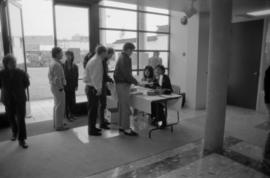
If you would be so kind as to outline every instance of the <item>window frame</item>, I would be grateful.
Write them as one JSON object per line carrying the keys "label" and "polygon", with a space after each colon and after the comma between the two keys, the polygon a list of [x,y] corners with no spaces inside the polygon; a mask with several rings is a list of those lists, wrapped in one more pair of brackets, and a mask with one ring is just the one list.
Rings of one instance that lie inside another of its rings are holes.
{"label": "window frame", "polygon": [[[136,12],[137,18],[136,30],[130,29],[124,29],[105,27],[101,27],[101,25],[99,25],[99,31],[100,39],[102,38],[101,35],[101,31],[107,31],[105,30],[115,31],[134,32],[136,32],[137,36],[136,39],[136,49],[134,52],[138,53],[141,52],[156,52],[154,51],[163,52],[167,52],[168,54],[167,62],[168,66],[166,68],[167,71],[170,72],[170,56],[171,50],[170,52],[171,32],[171,12],[169,9],[169,13],[161,13],[144,10],[139,9],[141,7],[138,3],[136,9],[125,8],[112,6],[99,4],[99,6],[98,4],[99,9],[110,9],[126,11]],[[168,32],[158,31],[145,30],[141,30],[139,29],[140,17],[141,14],[150,14],[166,16],[169,18],[168,27]],[[168,45],[167,50],[158,49],[154,50],[149,49],[140,49],[140,42],[139,35],[143,33],[162,34],[168,35]],[[141,68],[140,67],[140,55],[137,55],[137,69],[132,69],[132,72],[137,72],[137,75],[139,75],[141,71],[145,70]],[[121,52],[121,50],[119,49],[115,49],[116,52]],[[110,69],[109,73],[113,73],[115,71]],[[101,15],[100,18],[102,18]]]}

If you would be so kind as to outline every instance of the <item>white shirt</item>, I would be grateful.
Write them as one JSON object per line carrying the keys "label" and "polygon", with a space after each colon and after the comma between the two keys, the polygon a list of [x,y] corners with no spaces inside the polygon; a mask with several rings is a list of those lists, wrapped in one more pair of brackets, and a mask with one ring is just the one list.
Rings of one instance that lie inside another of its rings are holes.
{"label": "white shirt", "polygon": [[89,60],[85,68],[84,75],[84,81],[86,85],[94,87],[96,90],[100,90],[102,89],[103,73],[103,69],[102,58],[98,57],[100,56],[95,55]]}
{"label": "white shirt", "polygon": [[159,83],[160,87],[162,87],[163,79],[163,75],[160,75],[159,78]]}

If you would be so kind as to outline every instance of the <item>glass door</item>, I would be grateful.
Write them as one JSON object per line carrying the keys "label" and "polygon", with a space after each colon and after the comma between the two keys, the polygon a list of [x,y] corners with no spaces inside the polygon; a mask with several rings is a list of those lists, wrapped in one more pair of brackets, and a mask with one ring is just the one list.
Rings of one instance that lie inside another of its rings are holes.
{"label": "glass door", "polygon": [[18,67],[26,71],[27,70],[26,65],[25,49],[24,38],[23,26],[22,17],[22,13],[21,6],[17,3],[11,0],[9,0],[7,6],[8,16],[9,32],[10,48],[11,52],[17,59],[17,63]]}
{"label": "glass door", "polygon": [[[89,24],[89,8],[87,7],[76,6],[64,5],[55,5],[54,8],[55,14],[54,19],[55,17],[55,41],[56,45],[62,48],[64,52],[68,50],[73,51],[74,55],[74,62],[78,65],[79,69],[79,85],[77,95],[84,95],[84,85],[82,81],[83,69],[83,59],[89,51],[90,47],[89,33],[90,35]],[[65,62],[65,56],[64,58],[62,62]]]}

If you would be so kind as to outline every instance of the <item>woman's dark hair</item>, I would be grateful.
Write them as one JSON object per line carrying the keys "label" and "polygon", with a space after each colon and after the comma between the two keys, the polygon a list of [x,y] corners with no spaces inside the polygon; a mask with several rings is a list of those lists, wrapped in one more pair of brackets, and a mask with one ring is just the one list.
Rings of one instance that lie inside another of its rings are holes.
{"label": "woman's dark hair", "polygon": [[123,49],[125,51],[130,49],[131,50],[135,50],[135,45],[132,43],[128,42],[124,44]]}
{"label": "woman's dark hair", "polygon": [[7,55],[3,57],[2,64],[3,62],[4,69],[8,69],[8,65],[11,60],[16,60],[16,58],[11,54],[7,54]]}
{"label": "woman's dark hair", "polygon": [[107,53],[110,54],[114,54],[115,52],[113,48],[112,47],[108,47],[107,49]]}
{"label": "woman's dark hair", "polygon": [[52,56],[54,58],[56,58],[59,53],[63,51],[62,50],[60,47],[56,47],[52,48],[52,52],[51,50]]}
{"label": "woman's dark hair", "polygon": [[68,51],[65,52],[65,55],[67,55],[71,56],[71,60],[74,61],[74,53],[73,52],[68,50]]}
{"label": "woman's dark hair", "polygon": [[157,64],[156,69],[159,69],[163,72],[161,73],[165,73],[165,69],[166,70],[164,66],[162,65],[158,65]]}
{"label": "woman's dark hair", "polygon": [[[145,79],[148,78],[153,78],[154,76],[154,69],[150,66],[149,65],[144,68],[144,72],[143,75]],[[147,76],[145,75],[145,71],[149,70],[147,71],[149,71],[149,76]]]}

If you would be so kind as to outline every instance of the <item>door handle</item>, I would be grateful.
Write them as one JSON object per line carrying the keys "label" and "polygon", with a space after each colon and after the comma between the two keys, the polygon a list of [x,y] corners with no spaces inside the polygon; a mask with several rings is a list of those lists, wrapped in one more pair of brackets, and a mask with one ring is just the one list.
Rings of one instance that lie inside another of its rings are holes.
{"label": "door handle", "polygon": [[256,76],[258,75],[258,72],[254,72],[253,75]]}

